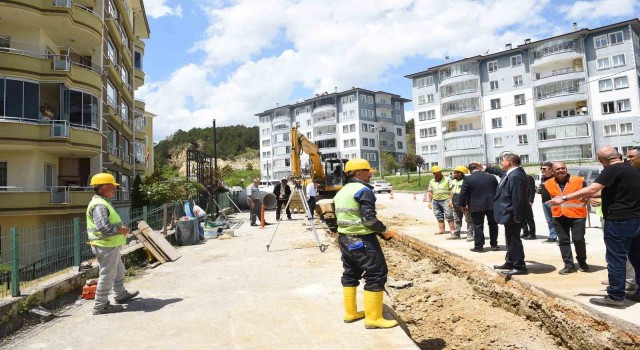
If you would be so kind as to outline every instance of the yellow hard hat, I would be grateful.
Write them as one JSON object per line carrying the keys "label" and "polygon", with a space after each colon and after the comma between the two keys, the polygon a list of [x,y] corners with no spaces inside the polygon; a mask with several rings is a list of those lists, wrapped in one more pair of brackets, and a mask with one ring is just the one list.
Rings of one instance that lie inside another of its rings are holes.
{"label": "yellow hard hat", "polygon": [[431,172],[434,173],[441,172],[442,170],[442,168],[440,166],[436,165],[431,168]]}
{"label": "yellow hard hat", "polygon": [[463,173],[463,174],[467,174],[468,172],[468,168],[466,166],[462,165],[455,167],[454,171],[457,171]]}
{"label": "yellow hard hat", "polygon": [[114,176],[108,173],[98,173],[92,177],[90,185],[93,186],[97,186],[105,184],[111,184],[117,186],[121,185],[117,183],[116,184]]}
{"label": "yellow hard hat", "polygon": [[355,158],[348,161],[345,166],[345,172],[347,172],[359,170],[369,170],[370,172],[374,172],[374,171],[370,166],[369,162],[367,160],[360,158]]}

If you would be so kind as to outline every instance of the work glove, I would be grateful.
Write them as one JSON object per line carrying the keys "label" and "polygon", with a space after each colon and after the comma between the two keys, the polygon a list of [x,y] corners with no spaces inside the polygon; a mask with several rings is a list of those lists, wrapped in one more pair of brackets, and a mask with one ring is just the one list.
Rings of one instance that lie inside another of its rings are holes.
{"label": "work glove", "polygon": [[388,241],[392,239],[395,235],[395,231],[388,229],[387,230],[387,231],[378,234],[380,237],[386,241]]}
{"label": "work glove", "polygon": [[428,204],[428,208],[431,209],[433,209],[433,205],[430,201]]}

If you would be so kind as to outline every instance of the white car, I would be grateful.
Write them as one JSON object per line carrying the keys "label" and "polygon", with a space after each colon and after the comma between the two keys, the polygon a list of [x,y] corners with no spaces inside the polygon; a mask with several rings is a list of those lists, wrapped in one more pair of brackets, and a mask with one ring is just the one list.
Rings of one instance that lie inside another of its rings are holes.
{"label": "white car", "polygon": [[374,181],[370,184],[374,187],[373,191],[376,193],[386,192],[390,193],[392,190],[392,185],[386,181],[380,180],[376,180],[378,181]]}

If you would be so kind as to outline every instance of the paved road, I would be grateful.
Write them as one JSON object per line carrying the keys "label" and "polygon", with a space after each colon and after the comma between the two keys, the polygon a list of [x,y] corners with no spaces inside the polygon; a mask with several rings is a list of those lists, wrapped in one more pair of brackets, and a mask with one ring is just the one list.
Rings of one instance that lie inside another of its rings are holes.
{"label": "paved road", "polygon": [[[92,302],[69,308],[61,317],[18,335],[14,341],[7,345],[8,349],[351,349],[418,349],[400,327],[386,330],[366,330],[362,322],[347,324],[342,322],[342,293],[339,279],[342,269],[338,250],[332,246],[323,254],[316,247],[310,231],[306,230],[302,220],[283,221],[268,254],[266,246],[276,226],[272,225],[263,230],[246,224],[236,231],[237,237],[229,240],[210,240],[201,245],[179,248],[182,257],[175,262],[161,265],[139,278],[127,284],[128,288],[141,290],[141,298],[132,302],[125,313],[91,316]],[[359,305],[363,296],[359,293]]]}
{"label": "paved road", "polygon": [[[564,265],[561,258],[559,248],[556,244],[542,243],[548,236],[548,231],[541,204],[540,196],[536,195],[534,206],[534,214],[537,230],[537,240],[523,240],[527,264],[531,273],[526,276],[515,276],[535,284],[583,304],[588,305],[604,313],[612,315],[640,326],[640,304],[626,300],[627,309],[622,310],[596,306],[588,303],[588,299],[592,297],[600,297],[606,295],[605,286],[600,282],[607,279],[607,274],[605,257],[605,249],[602,230],[598,227],[587,228],[586,232],[587,254],[587,263],[591,266],[591,271],[587,273],[579,272],[568,275],[559,275],[558,272]],[[400,232],[445,249],[488,266],[504,263],[504,251],[488,251],[488,228],[484,227],[487,240],[484,253],[475,253],[468,250],[473,247],[473,243],[463,240],[446,240],[446,235],[433,235],[437,230],[437,225],[432,210],[427,209],[427,203],[422,202],[422,195],[417,195],[417,200],[413,200],[413,195],[406,193],[395,193],[393,201],[388,194],[377,194],[378,203],[385,208],[379,211],[380,215],[389,217],[404,215],[433,223],[427,227],[421,226],[403,227]],[[504,227],[500,225],[499,238],[499,245],[504,246]],[[600,225],[597,215],[591,214],[591,223],[594,227]]]}

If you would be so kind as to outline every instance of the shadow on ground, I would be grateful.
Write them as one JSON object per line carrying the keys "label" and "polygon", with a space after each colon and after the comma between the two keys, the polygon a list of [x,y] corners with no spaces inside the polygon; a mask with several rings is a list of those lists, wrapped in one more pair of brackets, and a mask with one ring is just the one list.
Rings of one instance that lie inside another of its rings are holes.
{"label": "shadow on ground", "polygon": [[140,299],[135,299],[129,302],[125,311],[130,312],[140,312],[138,311],[147,312],[152,312],[157,311],[168,305],[179,302],[183,300],[183,298],[160,299],[156,298],[138,298]]}
{"label": "shadow on ground", "polygon": [[553,265],[547,264],[542,263],[534,261],[526,261],[529,273],[534,274],[543,274],[552,272],[556,270],[556,269]]}

